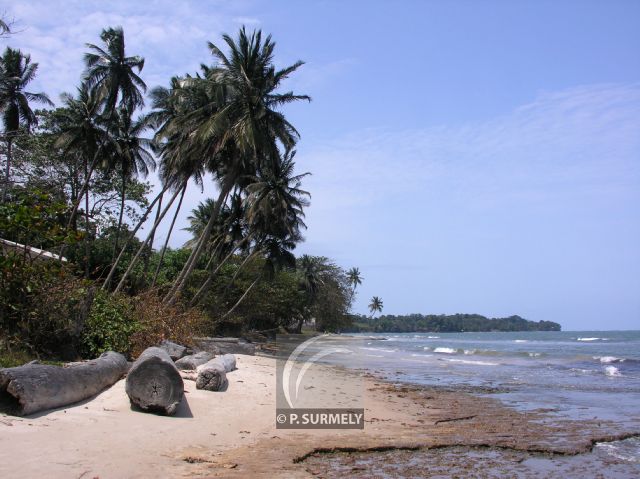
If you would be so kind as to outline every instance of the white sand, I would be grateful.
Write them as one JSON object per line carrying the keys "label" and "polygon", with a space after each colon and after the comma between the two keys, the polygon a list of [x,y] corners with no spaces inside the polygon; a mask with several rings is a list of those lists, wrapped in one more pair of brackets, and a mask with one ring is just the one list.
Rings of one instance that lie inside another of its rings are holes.
{"label": "white sand", "polygon": [[184,459],[183,451],[196,449],[218,450],[236,447],[272,434],[274,429],[275,403],[273,396],[275,388],[275,363],[273,359],[237,355],[238,370],[228,374],[229,386],[226,392],[211,392],[196,390],[194,381],[185,380],[185,397],[175,417],[165,417],[133,411],[125,392],[124,379],[91,400],[65,408],[24,418],[0,415],[0,477],[78,478],[168,477],[167,468]]}

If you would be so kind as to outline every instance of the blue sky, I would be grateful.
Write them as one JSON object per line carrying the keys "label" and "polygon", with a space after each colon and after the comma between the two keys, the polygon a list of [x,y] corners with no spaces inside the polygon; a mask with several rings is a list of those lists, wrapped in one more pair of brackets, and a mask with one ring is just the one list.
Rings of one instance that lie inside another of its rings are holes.
{"label": "blue sky", "polygon": [[[634,1],[306,1],[179,1],[44,1],[10,2],[4,7],[22,32],[3,42],[30,52],[41,68],[34,86],[57,98],[62,91],[72,91],[80,76],[85,42],[97,43],[100,30],[106,26],[123,25],[129,53],[147,58],[143,76],[149,86],[166,85],[170,76],[196,71],[200,63],[211,61],[205,42],[220,43],[221,32],[234,33],[242,24],[271,33],[277,42],[276,59],[281,67],[300,59],[307,62],[285,87],[313,96],[313,103],[290,106],[285,112],[302,134],[297,156],[300,170],[314,173],[304,185],[312,194],[306,239],[298,252],[329,256],[344,267],[358,266],[365,278],[354,310],[362,313],[373,294],[384,299],[384,312],[394,314],[475,312],[491,316],[519,314],[529,319],[559,321],[565,329],[639,329],[640,318],[640,2]],[[192,188],[186,205],[191,208],[215,190],[209,186],[203,194]],[[173,239],[176,246],[188,239],[184,231]]]}

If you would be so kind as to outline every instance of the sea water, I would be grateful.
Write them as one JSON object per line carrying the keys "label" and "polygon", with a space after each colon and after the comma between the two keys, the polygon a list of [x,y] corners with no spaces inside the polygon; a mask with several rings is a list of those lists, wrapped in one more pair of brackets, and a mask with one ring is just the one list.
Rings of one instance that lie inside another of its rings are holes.
{"label": "sea water", "polygon": [[[521,410],[544,409],[547,413],[566,419],[601,419],[620,425],[627,430],[640,430],[640,331],[564,331],[558,332],[412,333],[368,333],[357,335],[360,339],[361,363],[366,369],[378,372],[390,380],[464,390],[499,398],[507,405]],[[603,448],[613,456],[623,456],[640,463],[640,447],[637,440],[618,444],[612,443]],[[339,363],[345,359],[337,356],[328,360]]]}

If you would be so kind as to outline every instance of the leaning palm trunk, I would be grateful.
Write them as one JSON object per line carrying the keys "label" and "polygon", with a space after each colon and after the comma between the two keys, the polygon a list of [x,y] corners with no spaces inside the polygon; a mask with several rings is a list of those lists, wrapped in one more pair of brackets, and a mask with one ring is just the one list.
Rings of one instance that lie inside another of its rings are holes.
{"label": "leaning palm trunk", "polygon": [[69,229],[73,223],[79,207],[82,201],[82,198],[85,193],[88,195],[89,187],[90,180],[98,162],[98,158],[96,156],[90,166],[87,172],[85,169],[85,180],[78,194],[69,218],[67,225],[67,229]]}
{"label": "leaning palm trunk", "polygon": [[241,303],[246,297],[248,294],[258,282],[260,278],[260,276],[258,276],[247,289],[244,293],[228,312],[223,315],[221,319],[224,319],[232,313]]}
{"label": "leaning palm trunk", "polygon": [[[169,202],[160,215],[153,224],[152,228],[147,236],[145,240],[139,248],[136,254],[132,260],[117,286],[114,292],[118,292],[122,288],[124,284],[126,279],[133,269],[134,266],[147,245],[149,244],[158,226],[172,205],[175,199],[178,195],[181,190],[180,188],[175,191]],[[165,192],[163,191],[160,196]]]}
{"label": "leaning palm trunk", "polygon": [[116,259],[113,263],[112,267],[102,287],[103,291],[107,289],[112,279],[118,265],[124,255],[126,248],[131,240],[142,225],[146,220],[149,214],[152,210],[155,205],[160,198],[169,187],[169,185],[165,185],[160,193],[151,203],[125,243],[120,253]]}
{"label": "leaning palm trunk", "polygon": [[218,264],[214,270],[212,270],[205,281],[194,296],[190,304],[191,306],[195,306],[200,303],[204,296],[208,290],[215,276],[224,264],[231,258],[238,248],[239,248],[240,244],[239,244],[232,248],[231,252]]}
{"label": "leaning palm trunk", "polygon": [[[85,236],[84,240],[85,254],[85,278],[88,279],[90,274],[90,254],[89,231],[89,192],[86,188],[85,195]],[[84,169],[85,177],[87,177],[88,171],[88,166],[85,158],[84,165]]]}
{"label": "leaning palm trunk", "polygon": [[168,246],[169,240],[171,235],[181,207],[184,198],[188,183],[184,182],[186,183],[182,189],[181,195],[168,232],[162,249],[156,270],[153,279],[151,286],[153,288],[156,284],[159,273],[161,269],[166,250]]}
{"label": "leaning palm trunk", "polygon": [[195,268],[197,261],[200,257],[209,239],[216,220],[220,212],[222,203],[225,201],[233,185],[233,178],[228,178],[224,183],[222,187],[217,201],[214,206],[211,216],[202,234],[198,243],[192,252],[183,269],[174,283],[174,285],[166,296],[163,301],[169,304],[173,304],[186,285],[188,279]]}
{"label": "leaning palm trunk", "polygon": [[[155,238],[155,230],[153,230],[149,244],[149,253],[145,255],[144,259],[143,276],[146,276],[148,271],[150,256],[151,256],[150,252],[153,251],[153,246]],[[153,224],[158,223],[159,219],[162,210],[162,206],[163,194],[160,198],[156,212],[156,217]]]}
{"label": "leaning palm trunk", "polygon": [[6,161],[5,180],[3,189],[2,200],[3,204],[6,200],[6,197],[9,186],[10,180],[10,171],[12,159],[12,141],[9,135],[7,138],[7,150]]}
{"label": "leaning palm trunk", "polygon": [[[115,262],[117,252],[118,252],[120,233],[122,227],[123,219],[123,215],[125,206],[126,184],[126,172],[123,167],[122,178],[122,182],[121,201],[119,217],[114,244],[114,249],[112,255],[112,262]],[[111,278],[107,278],[106,284],[108,284]]]}

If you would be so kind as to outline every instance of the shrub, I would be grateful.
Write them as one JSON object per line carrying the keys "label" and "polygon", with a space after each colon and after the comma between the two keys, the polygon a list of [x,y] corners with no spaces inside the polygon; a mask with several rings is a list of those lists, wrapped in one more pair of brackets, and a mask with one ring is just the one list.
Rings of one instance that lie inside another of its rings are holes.
{"label": "shrub", "polygon": [[95,295],[91,309],[84,327],[82,338],[83,352],[86,356],[95,357],[110,350],[129,355],[131,348],[130,337],[141,328],[135,318],[131,299],[122,295],[110,295],[99,289]]}
{"label": "shrub", "polygon": [[182,344],[192,344],[192,339],[200,333],[207,319],[203,312],[196,308],[187,308],[180,304],[168,305],[162,304],[161,299],[155,291],[147,291],[132,299],[134,306],[134,316],[139,327],[131,338],[131,351],[134,358],[148,347],[159,344],[162,340],[166,339]]}

